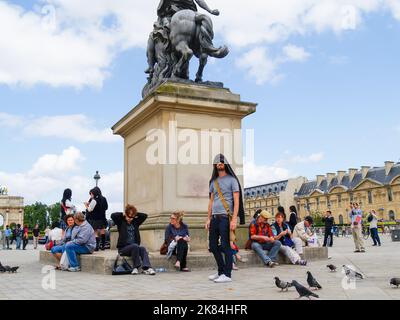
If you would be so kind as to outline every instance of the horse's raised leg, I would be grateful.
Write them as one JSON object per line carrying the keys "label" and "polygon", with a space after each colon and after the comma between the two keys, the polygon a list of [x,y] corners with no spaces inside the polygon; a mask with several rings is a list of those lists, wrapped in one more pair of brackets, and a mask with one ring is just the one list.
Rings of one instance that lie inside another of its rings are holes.
{"label": "horse's raised leg", "polygon": [[187,43],[187,42],[182,41],[176,46],[175,50],[181,55],[181,57],[178,62],[174,67],[173,76],[178,78],[189,79],[189,62],[193,56],[193,52],[189,47]]}
{"label": "horse's raised leg", "polygon": [[195,82],[202,82],[203,80],[203,75],[204,69],[207,64],[208,59],[208,55],[204,53],[202,53],[199,58],[199,68],[197,73],[196,76]]}

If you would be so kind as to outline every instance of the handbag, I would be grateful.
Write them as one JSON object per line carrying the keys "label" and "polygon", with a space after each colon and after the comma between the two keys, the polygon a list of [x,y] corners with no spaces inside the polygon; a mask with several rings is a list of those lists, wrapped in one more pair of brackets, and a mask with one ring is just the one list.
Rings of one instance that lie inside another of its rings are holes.
{"label": "handbag", "polygon": [[[126,259],[119,254],[118,254],[114,263],[114,265],[112,271],[112,275],[127,275],[132,273],[133,269]],[[122,260],[122,262],[121,263],[118,261]]]}
{"label": "handbag", "polygon": [[[220,199],[227,213],[229,218],[229,222],[231,222],[232,218],[232,214],[230,209],[223,195],[218,182],[216,179],[214,182],[214,186],[216,189],[218,193]],[[235,242],[236,240],[236,236],[235,231],[230,230],[230,241]]]}
{"label": "handbag", "polygon": [[168,246],[167,242],[164,242],[161,247],[160,250],[160,255],[167,255],[168,250]]}
{"label": "handbag", "polygon": [[292,248],[295,246],[294,242],[292,241],[293,240],[287,237],[285,237],[283,243],[286,246]]}
{"label": "handbag", "polygon": [[68,256],[66,252],[65,250],[61,257],[60,262],[60,266],[62,270],[67,270],[70,266]]}
{"label": "handbag", "polygon": [[45,248],[47,251],[51,251],[52,247],[53,249],[54,243],[53,241],[49,241],[49,242],[45,244]]}

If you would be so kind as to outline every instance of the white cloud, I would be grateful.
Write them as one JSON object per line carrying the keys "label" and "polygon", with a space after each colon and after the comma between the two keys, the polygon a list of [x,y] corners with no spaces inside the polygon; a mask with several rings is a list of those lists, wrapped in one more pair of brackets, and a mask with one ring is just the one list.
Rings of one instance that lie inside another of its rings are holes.
{"label": "white cloud", "polygon": [[[48,154],[41,157],[33,164],[31,169],[26,172],[18,173],[8,173],[0,171],[0,180],[2,185],[6,185],[11,195],[24,196],[26,204],[31,204],[37,201],[48,204],[52,204],[60,201],[64,188],[71,188],[73,191],[73,201],[80,211],[84,209],[83,203],[88,200],[89,195],[89,191],[94,185],[94,181],[92,176],[85,176],[80,173],[80,163],[85,159],[78,148],[71,147],[66,149],[60,154]],[[109,213],[122,210],[123,202],[123,172],[112,172],[110,173],[101,173],[101,179],[99,184],[109,203]]]}
{"label": "white cloud", "polygon": [[290,176],[290,171],[282,167],[274,166],[261,165],[257,165],[253,162],[244,162],[244,183],[246,188],[267,183],[288,179]]}
{"label": "white cloud", "polygon": [[67,139],[83,143],[94,142],[110,143],[120,141],[119,137],[113,135],[112,130],[108,128],[102,129],[97,129],[92,120],[85,115],[81,114],[56,116],[30,117],[17,116],[0,112],[0,125],[3,126],[13,128],[18,128],[23,135],[30,136],[49,137]]}
{"label": "white cloud", "polygon": [[304,48],[289,44],[283,48],[283,49],[281,54],[276,57],[271,57],[268,52],[267,48],[263,47],[257,47],[247,52],[236,60],[236,65],[247,73],[250,77],[255,79],[257,84],[261,85],[267,82],[275,84],[284,78],[286,76],[278,71],[278,69],[282,64],[290,62],[303,62],[307,60],[310,55]]}
{"label": "white cloud", "polygon": [[[35,9],[27,10],[4,1],[0,1],[0,84],[29,86],[39,84],[45,84],[53,86],[70,86],[78,88],[86,86],[101,87],[111,72],[112,63],[116,56],[123,51],[135,47],[144,48],[155,17],[158,1],[106,0],[37,0]],[[283,49],[291,36],[307,36],[314,33],[329,32],[339,33],[350,30],[356,30],[365,21],[364,17],[369,14],[386,11],[391,12],[396,19],[400,20],[400,4],[398,0],[255,0],[248,3],[229,0],[210,0],[209,6],[220,9],[222,15],[213,19],[217,33],[229,46],[236,47],[239,52],[244,48],[255,47],[265,47],[275,43]],[[265,70],[274,70],[273,66],[264,61]],[[265,71],[264,79],[273,71]]]}
{"label": "white cloud", "polygon": [[287,151],[284,158],[279,160],[274,164],[277,166],[283,166],[301,164],[312,164],[321,162],[324,158],[325,156],[323,152],[313,153],[309,155],[292,155],[290,151]]}

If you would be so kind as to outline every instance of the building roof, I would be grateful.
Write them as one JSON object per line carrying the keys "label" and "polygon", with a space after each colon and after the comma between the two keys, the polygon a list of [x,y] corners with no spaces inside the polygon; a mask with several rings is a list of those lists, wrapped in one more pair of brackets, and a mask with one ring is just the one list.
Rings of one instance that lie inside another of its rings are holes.
{"label": "building roof", "polygon": [[380,184],[388,186],[396,177],[400,177],[400,163],[396,163],[391,169],[387,176],[385,167],[376,167],[369,169],[367,174],[365,178],[363,179],[361,171],[357,171],[353,179],[350,182],[350,175],[346,174],[343,178],[341,183],[339,184],[338,176],[334,178],[328,186],[328,179],[324,178],[318,186],[316,180],[304,183],[297,194],[297,196],[302,197],[307,196],[313,193],[314,191],[319,190],[324,193],[328,193],[331,189],[337,186],[341,186],[346,188],[351,191],[361,184],[364,180],[372,180]]}
{"label": "building roof", "polygon": [[286,190],[288,184],[288,180],[283,180],[285,181],[281,181],[262,185],[246,188],[244,190],[245,197],[267,196],[277,194]]}

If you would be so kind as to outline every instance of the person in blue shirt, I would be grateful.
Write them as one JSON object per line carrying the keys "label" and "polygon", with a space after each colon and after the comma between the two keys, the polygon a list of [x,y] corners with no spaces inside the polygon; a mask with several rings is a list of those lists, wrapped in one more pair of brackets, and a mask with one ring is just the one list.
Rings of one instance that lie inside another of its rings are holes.
{"label": "person in blue shirt", "polygon": [[64,254],[66,244],[70,242],[72,239],[72,232],[75,227],[76,227],[75,222],[74,216],[73,214],[69,214],[69,215],[64,216],[64,222],[66,226],[63,239],[61,241],[58,245],[53,247],[51,250],[51,252],[59,263],[55,266],[57,270],[61,270],[60,262],[63,252]]}
{"label": "person in blue shirt", "polygon": [[188,226],[183,223],[184,212],[173,212],[170,217],[170,223],[166,229],[165,234],[165,242],[171,249],[171,254],[175,254],[177,256],[177,260],[175,266],[178,271],[187,272],[191,271],[187,267],[187,260],[188,248],[189,248],[188,244],[190,241]]}
{"label": "person in blue shirt", "polygon": [[12,232],[10,228],[9,229],[9,225],[7,225],[4,234],[7,247],[7,250],[10,250],[10,245],[9,241],[12,235]]}

